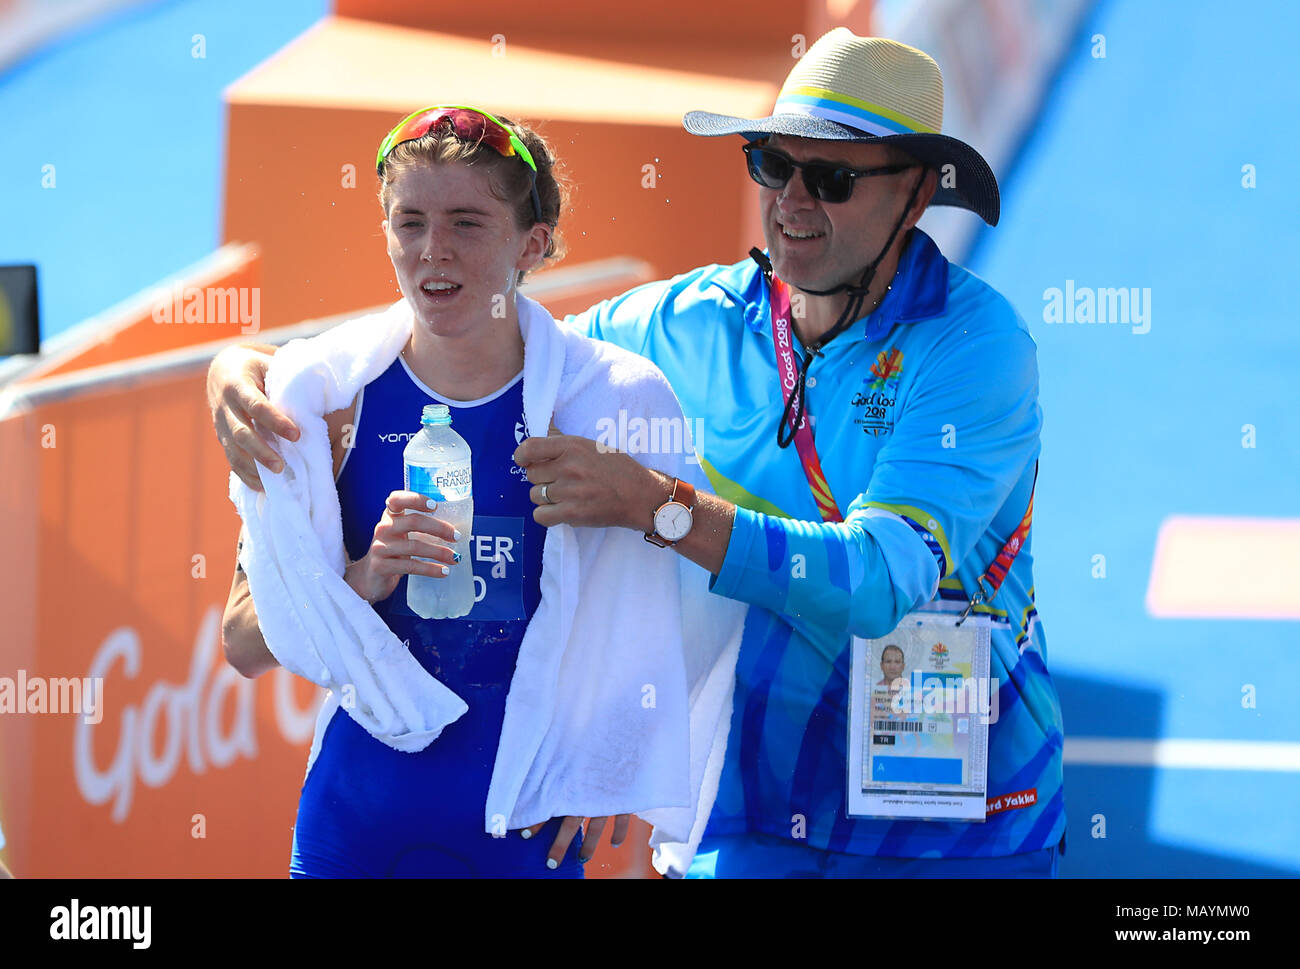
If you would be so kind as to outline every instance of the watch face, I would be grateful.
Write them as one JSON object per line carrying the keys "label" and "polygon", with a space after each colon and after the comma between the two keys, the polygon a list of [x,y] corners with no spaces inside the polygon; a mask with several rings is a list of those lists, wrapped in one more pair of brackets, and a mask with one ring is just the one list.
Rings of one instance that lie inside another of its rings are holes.
{"label": "watch face", "polygon": [[692,515],[690,510],[684,505],[674,502],[669,502],[660,508],[655,515],[655,525],[656,533],[668,541],[675,542],[683,538],[690,530],[692,522]]}

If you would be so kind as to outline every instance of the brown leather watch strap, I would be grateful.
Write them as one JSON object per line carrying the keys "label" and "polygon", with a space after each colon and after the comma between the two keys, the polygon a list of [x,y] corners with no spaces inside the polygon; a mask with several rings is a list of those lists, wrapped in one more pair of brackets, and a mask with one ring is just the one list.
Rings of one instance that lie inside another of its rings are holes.
{"label": "brown leather watch strap", "polygon": [[675,501],[684,505],[689,509],[693,510],[696,500],[696,495],[694,486],[688,482],[680,479],[675,479],[676,482],[673,494],[670,500]]}

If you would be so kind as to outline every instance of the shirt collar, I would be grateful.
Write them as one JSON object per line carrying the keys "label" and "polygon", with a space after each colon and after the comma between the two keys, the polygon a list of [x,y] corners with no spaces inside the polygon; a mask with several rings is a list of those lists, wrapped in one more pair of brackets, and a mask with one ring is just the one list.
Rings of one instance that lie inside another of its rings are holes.
{"label": "shirt collar", "polygon": [[946,310],[948,294],[948,262],[929,235],[915,227],[907,239],[892,286],[879,307],[868,317],[865,336],[869,340],[881,339],[895,324],[919,322],[942,315]]}
{"label": "shirt collar", "polygon": [[[908,235],[891,288],[880,305],[865,319],[866,326],[859,330],[864,320],[858,320],[849,332],[858,331],[863,338],[872,341],[880,339],[896,324],[914,323],[940,316],[946,311],[948,295],[948,262],[932,239],[922,229],[914,228]],[[770,327],[770,313],[767,289],[757,265],[751,259],[741,263],[748,277],[738,294],[746,306],[746,322],[754,331]]]}

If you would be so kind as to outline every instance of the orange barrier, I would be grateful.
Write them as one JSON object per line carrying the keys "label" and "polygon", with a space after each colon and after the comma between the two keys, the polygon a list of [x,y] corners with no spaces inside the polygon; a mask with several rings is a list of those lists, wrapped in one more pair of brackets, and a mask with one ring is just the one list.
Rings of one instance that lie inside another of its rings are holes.
{"label": "orange barrier", "polygon": [[[225,467],[203,404],[202,358],[179,373],[151,374],[139,365],[95,382],[96,372],[31,384],[19,413],[0,421],[0,451],[7,457],[0,523],[5,548],[24,550],[24,568],[6,568],[0,605],[17,649],[6,647],[2,676],[50,685],[45,705],[4,713],[0,796],[11,867],[20,875],[250,875],[283,872],[293,817],[294,788],[283,779],[302,778],[311,696],[283,673],[254,684],[223,666],[218,625],[229,586],[237,521],[228,503]],[[51,711],[54,681],[102,676],[101,706],[91,717]]]}
{"label": "orange barrier", "polygon": [[784,77],[801,36],[807,45],[833,26],[846,26],[861,34],[871,33],[871,0],[714,0],[706,4],[691,0],[672,0],[636,7],[595,0],[569,0],[547,4],[521,4],[514,0],[486,0],[472,4],[430,3],[419,0],[335,0],[334,9],[338,16],[462,36],[483,42],[514,44],[565,54],[604,58],[612,64],[632,64],[714,74],[718,79],[747,78],[769,83]]}
{"label": "orange barrier", "polygon": [[[270,321],[290,320],[353,310],[388,299],[397,292],[383,242],[372,161],[379,138],[405,111],[432,102],[481,104],[506,115],[534,121],[557,150],[575,191],[559,226],[574,263],[622,253],[647,261],[656,275],[672,274],[704,263],[740,259],[756,237],[739,232],[756,197],[745,174],[737,139],[702,139],[685,134],[679,123],[684,110],[703,106],[766,113],[776,95],[773,83],[720,78],[710,74],[626,66],[601,56],[580,58],[513,45],[499,58],[486,41],[334,18],[323,21],[279,54],[228,89],[229,121],[224,237],[257,243],[262,253],[263,312]],[[791,63],[788,50],[770,64],[770,75],[780,77]]]}
{"label": "orange barrier", "polygon": [[[630,7],[601,0],[570,0],[547,4],[522,4],[514,0],[478,0],[474,4],[430,3],[425,0],[335,0],[334,11],[342,16],[417,28],[489,38],[498,33],[529,40],[545,38],[550,46],[566,38],[617,38],[629,35],[666,45],[698,43],[715,49],[733,44],[759,47],[787,44],[790,31],[800,29],[827,6],[820,0],[718,0],[705,4],[692,0],[665,0],[647,5]],[[850,2],[834,4],[841,9],[868,5]]]}
{"label": "orange barrier", "polygon": [[555,269],[540,272],[528,277],[520,288],[523,293],[543,304],[552,315],[558,318],[583,311],[603,299],[654,279],[652,268],[643,261],[626,257],[615,257],[582,264],[565,263]]}
{"label": "orange barrier", "polygon": [[238,336],[254,341],[262,326],[259,254],[254,246],[231,244],[219,249],[199,263],[81,324],[77,329],[52,340],[39,361],[19,378],[21,382],[62,375],[79,370],[125,361],[136,357]]}

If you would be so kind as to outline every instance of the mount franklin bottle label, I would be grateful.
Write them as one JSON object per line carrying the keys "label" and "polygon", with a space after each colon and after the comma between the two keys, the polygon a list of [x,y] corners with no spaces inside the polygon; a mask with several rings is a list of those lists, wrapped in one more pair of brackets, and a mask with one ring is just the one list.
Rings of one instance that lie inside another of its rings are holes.
{"label": "mount franklin bottle label", "polygon": [[405,489],[423,494],[438,501],[457,501],[472,498],[472,483],[471,462],[466,460],[448,465],[434,468],[406,465],[405,470]]}

